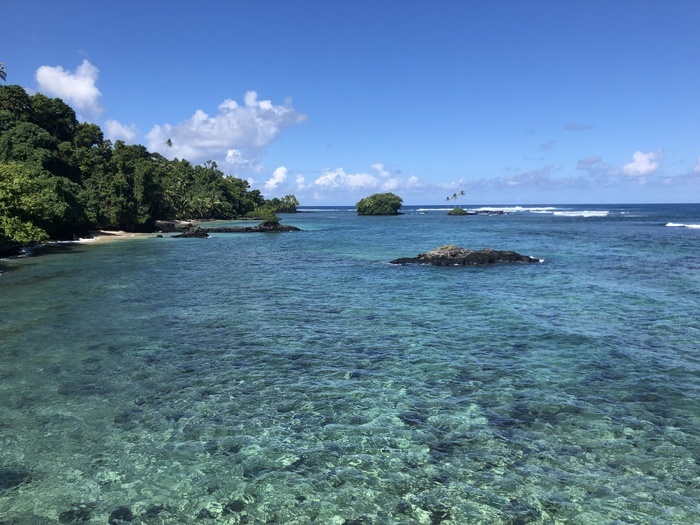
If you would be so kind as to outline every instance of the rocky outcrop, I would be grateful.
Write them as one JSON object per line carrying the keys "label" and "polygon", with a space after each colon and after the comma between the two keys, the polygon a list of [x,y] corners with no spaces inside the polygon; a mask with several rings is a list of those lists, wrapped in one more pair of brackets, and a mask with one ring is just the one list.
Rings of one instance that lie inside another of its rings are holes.
{"label": "rocky outcrop", "polygon": [[275,222],[263,222],[258,225],[251,227],[223,227],[201,228],[187,223],[184,228],[173,225],[174,230],[164,229],[160,231],[167,232],[177,231],[182,232],[172,237],[179,238],[205,238],[209,236],[209,233],[281,233],[285,232],[302,231],[298,228],[290,225],[285,225]]}
{"label": "rocky outcrop", "polygon": [[0,258],[5,258],[15,256],[20,254],[22,246],[21,243],[10,241],[0,240]]}
{"label": "rocky outcrop", "polygon": [[471,250],[458,247],[454,245],[446,245],[425,253],[420,254],[416,257],[412,258],[402,258],[391,261],[392,264],[398,264],[402,265],[411,264],[423,264],[439,266],[462,266],[485,265],[504,263],[532,263],[543,262],[539,259],[519,254],[513,251],[503,251],[493,250],[486,248],[479,250]]}
{"label": "rocky outcrop", "polygon": [[209,236],[207,230],[197,227],[193,226],[182,231],[181,233],[172,237],[179,238],[206,238]]}

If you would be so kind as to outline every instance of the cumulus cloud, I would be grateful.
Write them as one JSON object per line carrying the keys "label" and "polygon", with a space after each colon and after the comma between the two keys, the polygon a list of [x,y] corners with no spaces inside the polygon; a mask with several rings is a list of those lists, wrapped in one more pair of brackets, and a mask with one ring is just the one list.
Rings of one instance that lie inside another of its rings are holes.
{"label": "cumulus cloud", "polygon": [[280,165],[273,173],[272,177],[264,183],[265,189],[269,191],[273,190],[279,186],[280,184],[284,183],[287,178],[288,171],[286,167]]}
{"label": "cumulus cloud", "polygon": [[376,163],[369,166],[373,169],[376,170],[379,176],[383,178],[387,178],[391,175],[390,172],[385,169],[383,164],[381,163]]}
{"label": "cumulus cloud", "polygon": [[369,188],[376,188],[380,185],[379,180],[376,176],[366,173],[360,173],[352,174],[346,173],[342,167],[335,170],[324,170],[322,174],[312,183],[315,185],[328,188],[346,188],[351,190]]}
{"label": "cumulus cloud", "polygon": [[[146,136],[149,150],[163,153],[173,157],[185,158],[194,162],[210,159],[222,159],[240,167],[253,163],[258,154],[267,146],[286,128],[304,121],[307,117],[292,107],[291,101],[287,100],[281,105],[275,105],[269,100],[259,100],[256,91],[248,91],[244,97],[244,104],[240,105],[234,99],[226,99],[218,107],[217,114],[212,117],[199,108],[189,119],[174,125],[166,124],[154,126]],[[168,149],[164,146],[169,138],[174,145]]]}
{"label": "cumulus cloud", "polygon": [[662,153],[655,153],[651,152],[646,154],[640,151],[636,151],[633,155],[633,162],[623,165],[622,170],[623,174],[630,176],[644,176],[652,174],[659,170],[661,163],[657,162],[662,157]]}
{"label": "cumulus cloud", "polygon": [[103,109],[100,104],[101,91],[96,87],[99,71],[95,66],[85,59],[74,73],[59,66],[40,66],[35,73],[35,78],[38,84],[38,90],[51,96],[61,98],[73,107],[81,117],[93,117],[101,113]]}
{"label": "cumulus cloud", "polygon": [[370,166],[373,172],[366,172],[348,173],[344,168],[329,169],[323,170],[321,174],[311,181],[307,181],[303,175],[298,174],[295,180],[296,186],[294,191],[311,193],[315,198],[322,198],[322,196],[354,194],[358,195],[368,192],[395,192],[415,190],[426,187],[414,174],[406,178],[391,174],[382,164],[377,163]]}
{"label": "cumulus cloud", "polygon": [[138,135],[138,128],[134,125],[125,125],[115,120],[111,119],[104,122],[105,136],[112,141],[121,140],[127,143],[134,144]]}

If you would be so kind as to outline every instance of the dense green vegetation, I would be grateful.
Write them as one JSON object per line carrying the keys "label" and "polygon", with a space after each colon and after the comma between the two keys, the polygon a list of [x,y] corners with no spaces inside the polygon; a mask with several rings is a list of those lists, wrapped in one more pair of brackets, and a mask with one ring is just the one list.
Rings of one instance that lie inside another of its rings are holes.
{"label": "dense green vegetation", "polygon": [[247,181],[225,175],[212,160],[198,166],[179,159],[169,160],[158,153],[151,153],[143,145],[128,145],[121,141],[112,142],[105,139],[99,126],[77,121],[74,110],[58,98],[49,98],[42,94],[28,95],[19,85],[0,86],[0,241],[15,241],[25,244],[51,239],[71,239],[75,235],[84,235],[91,229],[119,229],[129,231],[153,231],[155,220],[214,218],[233,219],[258,210],[261,216],[271,213],[296,211],[298,202],[293,195],[267,201],[258,190],[251,190]]}
{"label": "dense green vegetation", "polygon": [[356,203],[356,210],[358,215],[392,215],[397,214],[402,205],[402,199],[393,193],[378,193],[362,199]]}
{"label": "dense green vegetation", "polygon": [[468,213],[463,208],[459,207],[456,207],[448,211],[448,215],[467,215]]}

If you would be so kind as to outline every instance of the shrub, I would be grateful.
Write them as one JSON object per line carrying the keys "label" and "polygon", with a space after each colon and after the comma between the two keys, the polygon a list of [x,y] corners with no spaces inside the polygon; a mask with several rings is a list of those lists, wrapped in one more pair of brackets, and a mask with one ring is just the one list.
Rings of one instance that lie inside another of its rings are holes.
{"label": "shrub", "polygon": [[378,193],[362,199],[356,203],[356,210],[358,215],[393,215],[397,214],[402,205],[402,199],[393,193]]}

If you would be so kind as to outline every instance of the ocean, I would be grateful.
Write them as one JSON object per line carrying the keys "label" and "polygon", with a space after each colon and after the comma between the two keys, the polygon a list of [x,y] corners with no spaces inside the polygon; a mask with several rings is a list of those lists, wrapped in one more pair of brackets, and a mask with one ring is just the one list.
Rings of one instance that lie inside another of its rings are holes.
{"label": "ocean", "polygon": [[[448,207],[404,207],[402,216],[358,217],[350,207],[308,208],[282,219],[304,231],[280,234],[214,234],[208,239],[141,238],[50,247],[31,257],[0,261],[0,523],[26,525],[65,523],[377,525],[382,524],[698,524],[700,516],[700,205],[492,206],[504,215],[447,216]],[[421,253],[445,244],[516,251],[543,260],[540,264],[475,267],[395,266],[388,261]]]}

